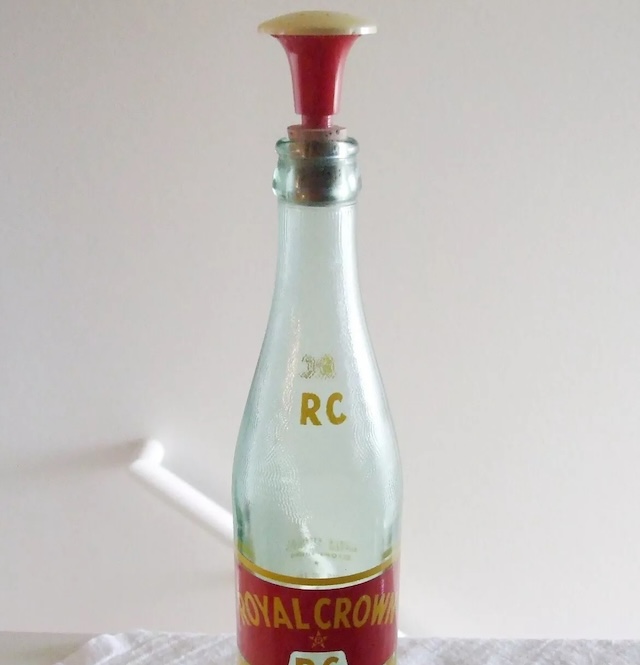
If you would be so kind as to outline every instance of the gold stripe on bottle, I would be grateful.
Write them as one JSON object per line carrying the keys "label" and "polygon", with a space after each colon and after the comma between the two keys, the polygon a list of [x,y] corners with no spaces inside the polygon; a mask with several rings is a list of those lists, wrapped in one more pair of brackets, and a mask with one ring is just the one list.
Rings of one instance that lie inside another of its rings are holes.
{"label": "gold stripe on bottle", "polygon": [[301,586],[334,586],[362,581],[366,579],[371,578],[381,573],[393,564],[395,557],[391,554],[380,564],[362,572],[344,576],[327,578],[315,578],[290,576],[273,572],[259,566],[238,551],[236,551],[237,561],[246,569],[263,578],[280,583]]}

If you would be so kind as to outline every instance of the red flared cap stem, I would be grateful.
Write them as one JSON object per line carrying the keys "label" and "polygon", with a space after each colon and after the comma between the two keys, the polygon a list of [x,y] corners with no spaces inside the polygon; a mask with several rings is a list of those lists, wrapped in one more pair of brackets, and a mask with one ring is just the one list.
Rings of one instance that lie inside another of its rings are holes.
{"label": "red flared cap stem", "polygon": [[269,34],[277,38],[285,49],[290,65],[293,86],[295,109],[302,117],[301,124],[304,129],[326,129],[332,125],[332,117],[339,109],[343,71],[347,54],[358,36],[377,32],[375,25],[368,21],[348,14],[322,11],[305,11],[280,16],[259,25],[259,31]]}
{"label": "red flared cap stem", "polygon": [[293,87],[295,111],[302,116],[301,123],[303,127],[310,129],[321,129],[331,126],[333,117],[339,110],[343,70],[347,55],[358,35],[275,35],[286,51],[290,66]]}

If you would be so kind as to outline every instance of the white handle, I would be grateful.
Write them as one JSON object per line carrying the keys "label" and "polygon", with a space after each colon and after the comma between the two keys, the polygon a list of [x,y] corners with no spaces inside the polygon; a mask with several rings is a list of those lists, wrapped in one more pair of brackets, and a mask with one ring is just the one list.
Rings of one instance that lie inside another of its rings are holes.
{"label": "white handle", "polygon": [[189,484],[162,466],[162,462],[164,455],[164,447],[158,440],[146,440],[141,446],[138,456],[129,467],[131,472],[148,488],[186,516],[228,544],[233,544],[233,521],[231,513]]}

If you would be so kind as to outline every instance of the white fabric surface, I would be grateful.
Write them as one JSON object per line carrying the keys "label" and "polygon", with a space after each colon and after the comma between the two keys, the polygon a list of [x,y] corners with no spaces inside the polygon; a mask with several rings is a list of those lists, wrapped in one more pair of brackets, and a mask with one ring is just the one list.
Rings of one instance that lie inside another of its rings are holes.
{"label": "white fabric surface", "polygon": [[[542,640],[495,640],[425,639],[400,638],[398,652],[400,665],[640,665],[640,641]],[[73,655],[54,665],[236,665],[235,637],[231,635],[191,635],[135,631],[137,632],[98,636],[90,641]]]}

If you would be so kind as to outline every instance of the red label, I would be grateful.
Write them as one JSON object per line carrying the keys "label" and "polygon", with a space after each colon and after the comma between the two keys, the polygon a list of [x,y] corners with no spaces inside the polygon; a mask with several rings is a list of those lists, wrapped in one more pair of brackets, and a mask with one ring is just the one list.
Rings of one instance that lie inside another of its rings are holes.
{"label": "red label", "polygon": [[[330,580],[299,579],[268,573],[239,555],[237,570],[237,607],[238,645],[241,656],[249,665],[383,665],[394,657],[397,640],[395,579],[391,561],[364,573]],[[311,589],[303,585],[315,584]]]}

